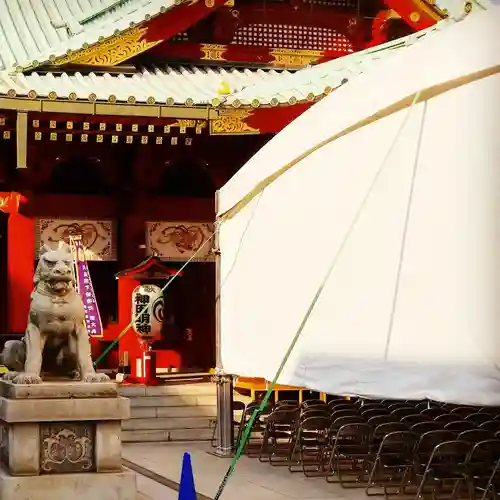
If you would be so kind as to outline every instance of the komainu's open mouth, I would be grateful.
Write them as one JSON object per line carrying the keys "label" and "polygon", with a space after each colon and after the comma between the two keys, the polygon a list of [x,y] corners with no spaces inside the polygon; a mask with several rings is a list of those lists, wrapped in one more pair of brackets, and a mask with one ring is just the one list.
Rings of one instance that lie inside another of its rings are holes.
{"label": "komainu's open mouth", "polygon": [[49,284],[52,289],[56,291],[60,291],[66,289],[70,286],[72,280],[71,276],[59,276],[57,277],[53,277],[49,280]]}

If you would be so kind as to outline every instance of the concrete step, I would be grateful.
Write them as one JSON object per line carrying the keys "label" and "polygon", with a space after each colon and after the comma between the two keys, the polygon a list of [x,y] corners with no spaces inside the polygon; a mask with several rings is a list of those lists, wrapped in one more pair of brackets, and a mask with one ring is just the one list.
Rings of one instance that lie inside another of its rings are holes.
{"label": "concrete step", "polygon": [[[214,384],[208,383],[178,383],[168,385],[152,387],[138,386],[120,386],[120,395],[130,399],[131,409],[131,419],[123,422],[122,427],[122,441],[128,442],[205,441],[212,439],[214,421],[216,417],[216,388]],[[249,403],[249,398],[235,393],[235,399]],[[241,412],[235,412],[235,419],[239,421]]]}
{"label": "concrete step", "polygon": [[203,406],[216,405],[216,397],[210,395],[206,396],[202,395],[198,396],[151,396],[133,397],[126,395],[122,395],[130,399],[131,408],[138,407],[172,407],[195,406]]}
{"label": "concrete step", "polygon": [[211,428],[211,419],[207,417],[182,417],[180,418],[140,418],[125,420],[122,423],[122,430],[164,430],[187,429],[196,429]]}
{"label": "concrete step", "polygon": [[209,383],[180,383],[175,384],[169,384],[158,386],[152,386],[150,387],[138,385],[124,385],[120,386],[119,392],[121,396],[132,398],[133,397],[146,397],[151,396],[155,397],[164,396],[211,396],[215,397],[216,393],[216,388],[215,384]]}
{"label": "concrete step", "polygon": [[199,429],[186,429],[164,430],[122,430],[122,442],[158,442],[181,441],[210,441],[213,433],[213,429],[207,428],[203,428]]}
{"label": "concrete step", "polygon": [[215,417],[217,410],[215,405],[195,405],[191,406],[170,406],[162,407],[158,406],[144,407],[131,407],[131,419],[144,418],[164,418],[187,417]]}

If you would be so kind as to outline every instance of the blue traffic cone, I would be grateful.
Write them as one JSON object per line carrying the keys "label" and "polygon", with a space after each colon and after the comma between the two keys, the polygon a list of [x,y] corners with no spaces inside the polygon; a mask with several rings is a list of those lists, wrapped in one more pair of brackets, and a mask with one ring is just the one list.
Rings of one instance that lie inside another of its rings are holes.
{"label": "blue traffic cone", "polygon": [[186,452],[183,457],[182,469],[181,474],[180,484],[178,500],[196,500],[196,493],[193,473],[190,454]]}

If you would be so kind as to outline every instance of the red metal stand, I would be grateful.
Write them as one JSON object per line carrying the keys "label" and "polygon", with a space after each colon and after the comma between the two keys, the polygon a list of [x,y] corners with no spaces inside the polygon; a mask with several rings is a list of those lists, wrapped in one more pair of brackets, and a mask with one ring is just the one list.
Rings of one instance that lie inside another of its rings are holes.
{"label": "red metal stand", "polygon": [[155,339],[148,339],[140,338],[139,340],[141,348],[141,356],[132,361],[131,366],[131,374],[125,379],[124,383],[129,384],[139,384],[149,386],[161,385],[163,382],[156,374],[156,353],[152,349],[152,343]]}

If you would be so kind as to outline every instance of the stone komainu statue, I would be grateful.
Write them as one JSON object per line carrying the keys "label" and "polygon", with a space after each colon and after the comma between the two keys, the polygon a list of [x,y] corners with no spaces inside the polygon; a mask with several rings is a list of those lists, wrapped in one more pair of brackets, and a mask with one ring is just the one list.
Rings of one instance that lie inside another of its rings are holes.
{"label": "stone komainu statue", "polygon": [[92,364],[89,336],[85,324],[84,308],[82,300],[75,290],[75,280],[72,264],[72,256],[68,245],[64,244],[55,250],[46,246],[42,247],[34,278],[35,289],[32,293],[26,333],[22,340],[7,341],[1,356],[3,364],[11,371],[5,374],[3,378],[17,384],[37,384],[42,382],[41,375],[42,371],[50,375],[68,377],[86,382],[103,382],[109,380],[108,375],[96,373]]}

